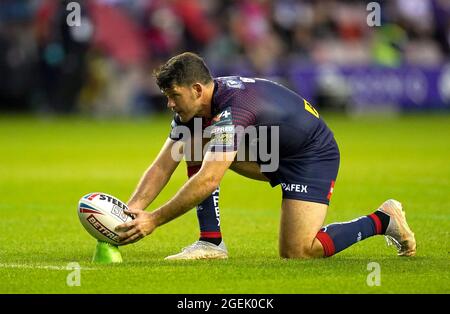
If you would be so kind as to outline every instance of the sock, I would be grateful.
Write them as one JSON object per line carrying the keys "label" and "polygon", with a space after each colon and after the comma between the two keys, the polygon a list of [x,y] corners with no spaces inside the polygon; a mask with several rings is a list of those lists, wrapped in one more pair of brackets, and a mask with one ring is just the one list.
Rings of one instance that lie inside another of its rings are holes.
{"label": "sock", "polygon": [[367,216],[360,217],[351,221],[342,223],[334,223],[326,226],[320,230],[316,237],[321,243],[324,249],[324,256],[328,257],[333,255],[360,241],[372,236],[380,234],[384,234],[389,223],[389,216],[383,212],[377,211],[376,212]]}
{"label": "sock", "polygon": [[[199,240],[206,241],[218,245],[221,243],[222,239],[220,224],[219,199],[219,194],[220,190],[219,186],[215,191],[199,204],[197,206],[197,217],[199,222],[200,232],[200,236]],[[201,166],[189,166],[188,169],[188,176],[190,177],[199,171]]]}
{"label": "sock", "polygon": [[[371,215],[374,215],[378,217],[380,221],[381,225],[381,234],[385,234],[386,232],[386,230],[389,224],[390,218],[390,216],[383,212],[379,210],[377,210]],[[375,220],[376,220],[375,217],[371,217]]]}

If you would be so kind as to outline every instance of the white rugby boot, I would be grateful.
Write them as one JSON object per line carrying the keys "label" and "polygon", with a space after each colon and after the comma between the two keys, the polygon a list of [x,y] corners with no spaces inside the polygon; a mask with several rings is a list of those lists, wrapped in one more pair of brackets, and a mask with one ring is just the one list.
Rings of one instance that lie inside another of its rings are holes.
{"label": "white rugby boot", "polygon": [[218,245],[205,241],[198,240],[191,245],[183,248],[181,252],[177,254],[168,256],[164,260],[186,260],[209,259],[228,259],[228,254],[227,249],[223,241]]}
{"label": "white rugby boot", "polygon": [[377,210],[378,210],[390,216],[389,224],[386,230],[385,237],[388,245],[395,245],[397,249],[399,256],[414,256],[416,253],[416,242],[414,234],[409,227],[406,220],[405,213],[402,208],[401,203],[393,199],[389,199],[382,204]]}

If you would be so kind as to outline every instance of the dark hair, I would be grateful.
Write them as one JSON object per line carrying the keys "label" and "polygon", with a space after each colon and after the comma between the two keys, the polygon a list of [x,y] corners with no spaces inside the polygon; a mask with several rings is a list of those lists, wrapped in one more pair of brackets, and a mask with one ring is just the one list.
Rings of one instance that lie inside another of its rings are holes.
{"label": "dark hair", "polygon": [[182,86],[190,85],[199,82],[203,84],[206,84],[212,81],[212,77],[209,70],[204,61],[201,57],[194,53],[186,52],[175,56],[170,59],[164,64],[154,71],[154,75],[156,79],[157,84],[162,91],[171,88],[174,84]]}

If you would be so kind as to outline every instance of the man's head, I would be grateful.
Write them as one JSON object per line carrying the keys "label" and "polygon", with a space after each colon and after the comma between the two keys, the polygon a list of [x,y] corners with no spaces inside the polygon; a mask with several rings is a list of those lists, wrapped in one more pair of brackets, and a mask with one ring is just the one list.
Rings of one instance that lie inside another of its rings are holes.
{"label": "man's head", "polygon": [[211,98],[213,86],[213,81],[209,70],[202,59],[194,53],[187,52],[173,57],[154,72],[157,83],[161,90],[168,97],[168,108],[178,113],[183,122],[187,122],[195,116],[204,114],[205,107],[209,106]]}

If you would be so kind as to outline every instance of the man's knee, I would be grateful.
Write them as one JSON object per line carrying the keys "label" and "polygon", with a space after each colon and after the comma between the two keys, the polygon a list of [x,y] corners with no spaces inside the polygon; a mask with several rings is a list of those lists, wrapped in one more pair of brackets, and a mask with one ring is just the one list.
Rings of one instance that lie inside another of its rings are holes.
{"label": "man's knee", "polygon": [[280,257],[288,259],[309,259],[318,257],[319,256],[314,256],[312,250],[305,248],[297,248],[291,249],[293,248],[288,249],[284,248],[285,249],[280,249]]}
{"label": "man's knee", "polygon": [[280,257],[290,259],[306,259],[319,258],[324,257],[323,248],[319,241],[316,241],[315,238],[313,242],[312,240],[312,245],[308,243],[309,244],[297,245],[280,245]]}
{"label": "man's knee", "polygon": [[283,199],[280,226],[279,246],[280,250],[280,256],[284,258],[291,258],[304,259],[321,257],[324,255],[322,245],[316,238],[317,233],[323,224],[326,215],[327,205],[312,202],[288,199]]}

